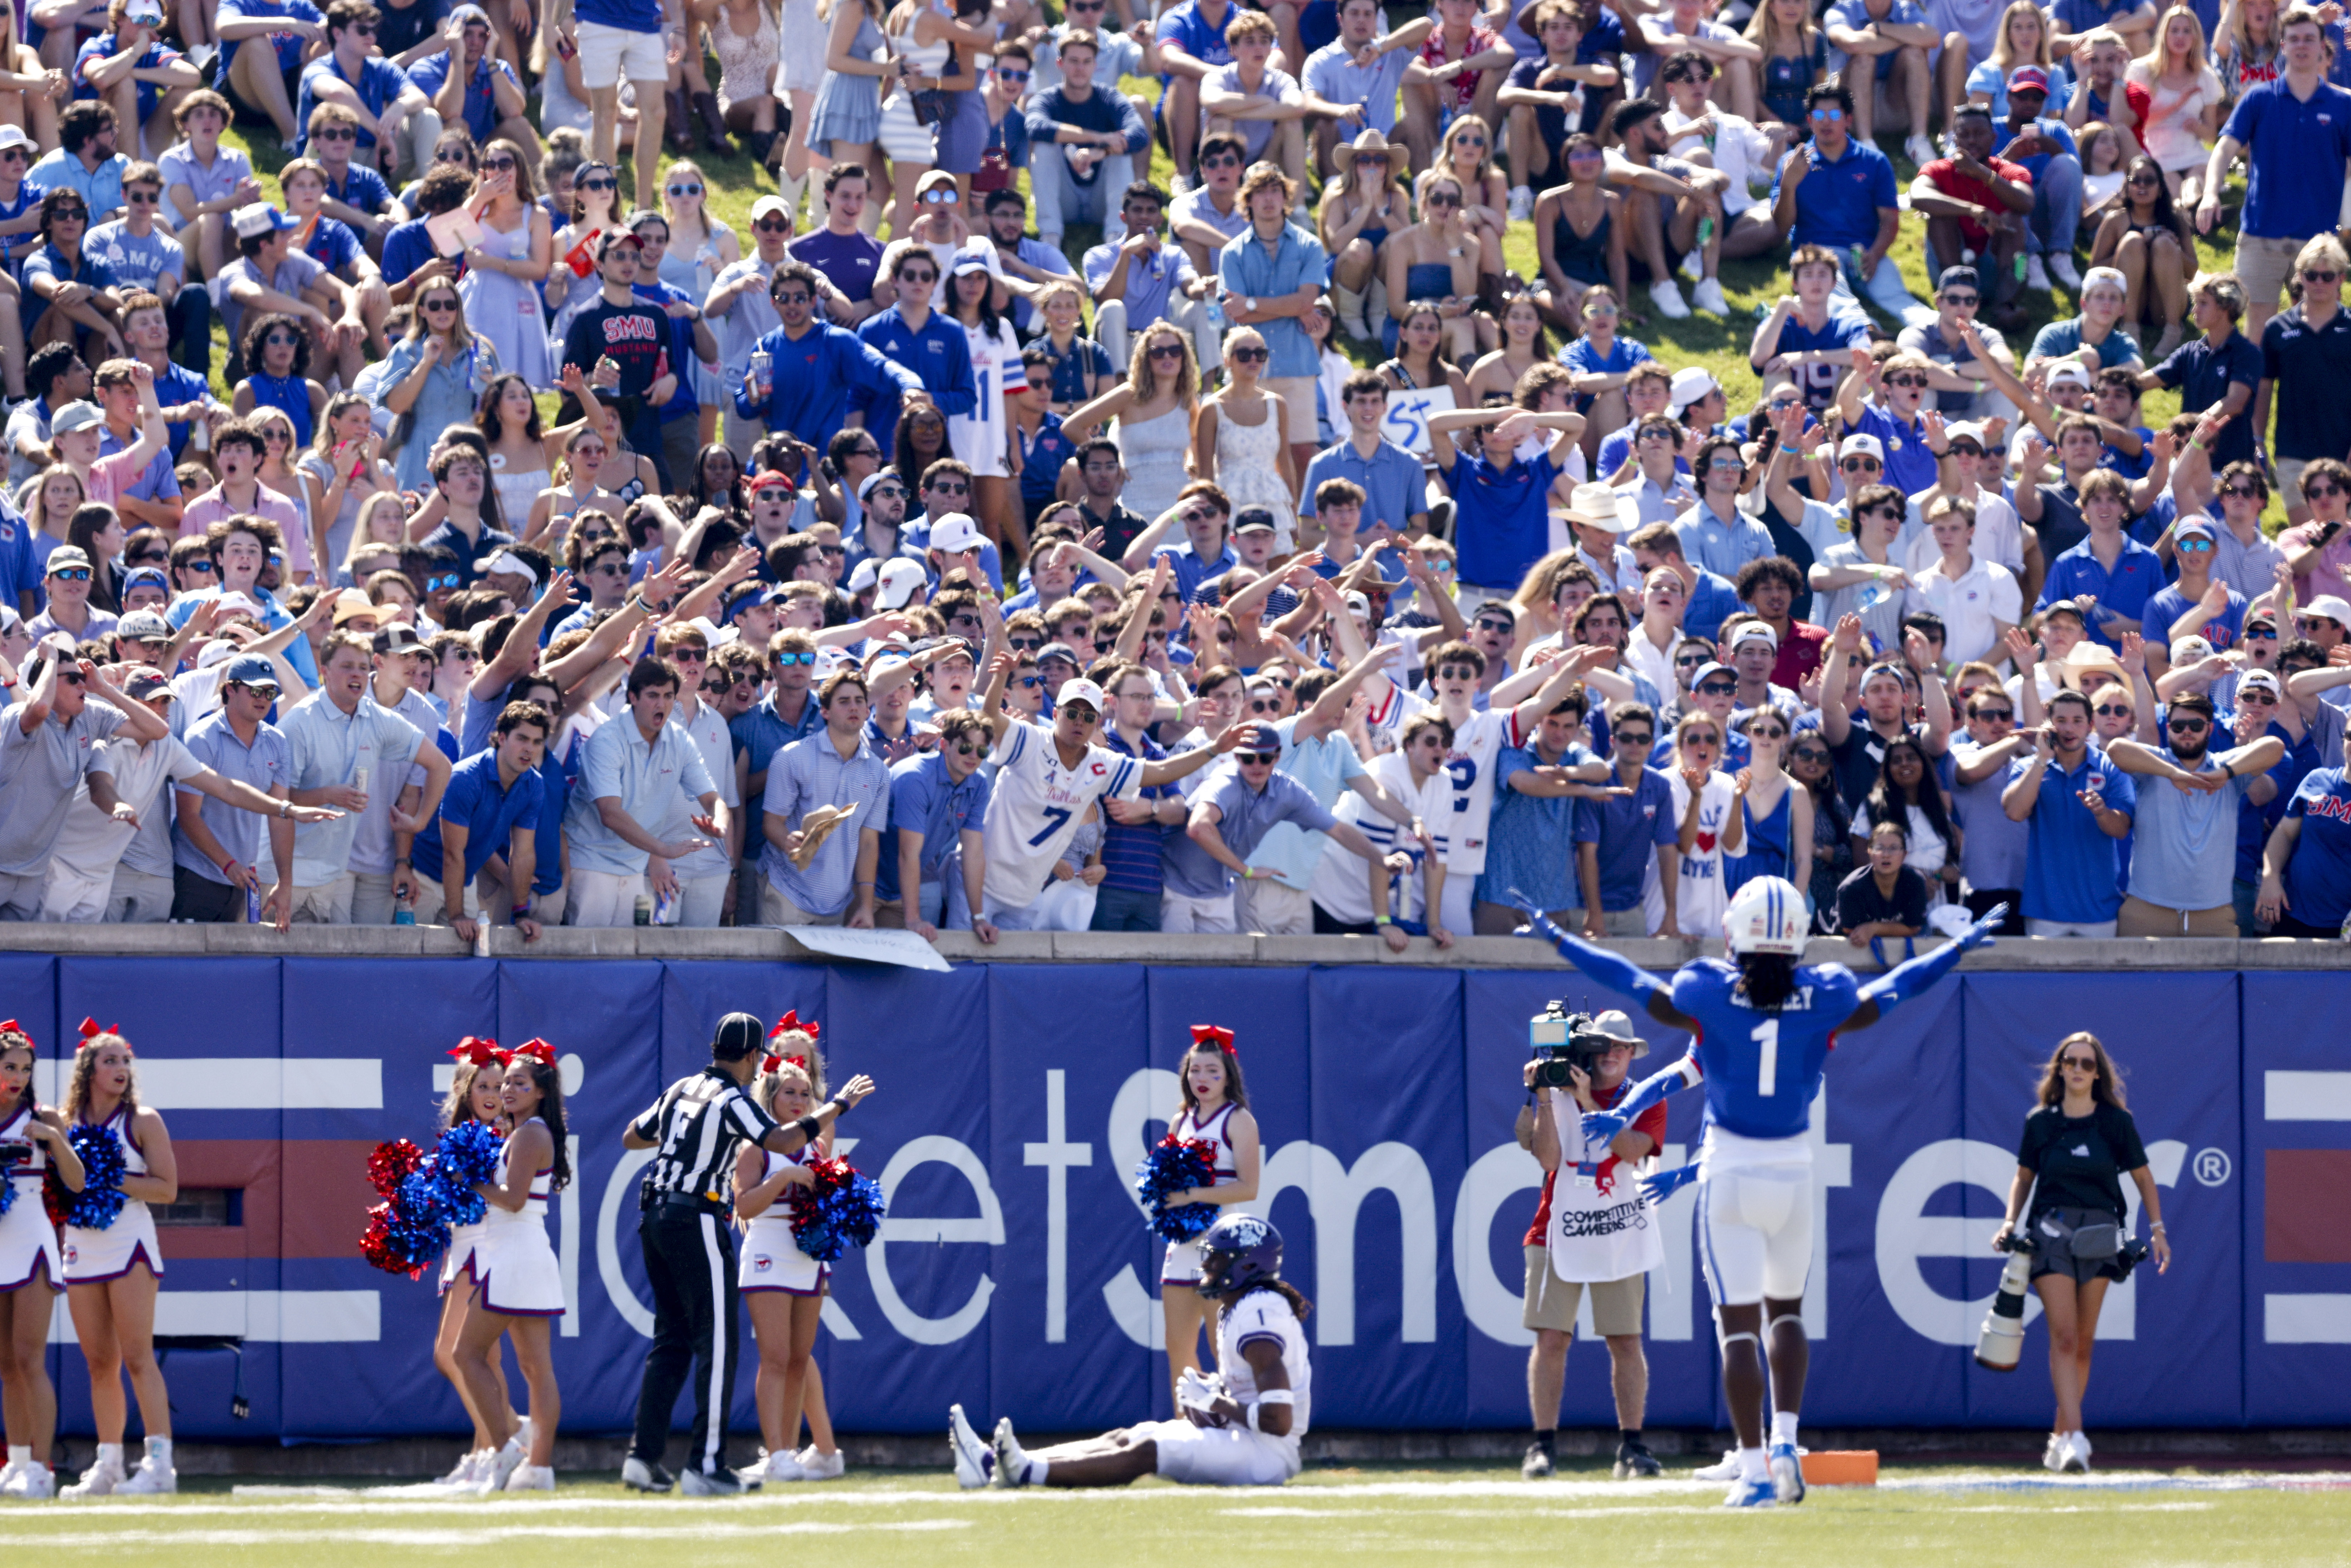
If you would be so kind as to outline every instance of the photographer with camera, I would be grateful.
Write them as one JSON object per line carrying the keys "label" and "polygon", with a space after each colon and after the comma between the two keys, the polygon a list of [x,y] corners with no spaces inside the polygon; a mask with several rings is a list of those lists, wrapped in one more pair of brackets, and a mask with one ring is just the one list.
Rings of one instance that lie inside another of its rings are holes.
{"label": "photographer with camera", "polygon": [[[2091,1446],[2083,1430],[2082,1408],[2099,1312],[2110,1283],[2126,1279],[2137,1261],[2152,1253],[2159,1272],[2167,1271],[2171,1257],[2156,1184],[2112,1060],[2096,1036],[2080,1030],[2062,1040],[2039,1085],[2036,1106],[2026,1121],[2003,1224],[1992,1239],[1995,1250],[2031,1250],[2030,1279],[2043,1303],[2057,1414],[2043,1462],[2050,1471],[2087,1474]],[[2137,1243],[2127,1234],[2119,1177],[2126,1173],[2136,1185],[2149,1222],[2150,1242]]]}
{"label": "photographer with camera", "polygon": [[1641,1335],[1646,1271],[1663,1262],[1663,1244],[1641,1186],[1639,1166],[1661,1146],[1666,1128],[1665,1106],[1652,1105],[1604,1145],[1585,1143],[1580,1115],[1614,1107],[1626,1093],[1629,1067],[1648,1050],[1623,1011],[1568,1015],[1556,1000],[1530,1024],[1534,1054],[1523,1072],[1531,1098],[1519,1118],[1515,1135],[1544,1169],[1541,1202],[1524,1243],[1526,1274],[1521,1324],[1536,1335],[1527,1369],[1533,1429],[1521,1470],[1530,1480],[1552,1475],[1565,1364],[1583,1293],[1591,1293],[1593,1324],[1609,1349],[1620,1438],[1613,1472],[1617,1479],[1658,1477],[1662,1468],[1642,1438],[1648,1375]]}

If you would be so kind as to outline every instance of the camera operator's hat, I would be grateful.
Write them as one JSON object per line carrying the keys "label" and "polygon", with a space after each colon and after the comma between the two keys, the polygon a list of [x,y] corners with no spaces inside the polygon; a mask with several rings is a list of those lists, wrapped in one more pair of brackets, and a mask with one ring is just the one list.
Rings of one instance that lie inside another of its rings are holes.
{"label": "camera operator's hat", "polygon": [[1648,1043],[1636,1034],[1628,1015],[1620,1009],[1611,1009],[1593,1015],[1591,1021],[1590,1032],[1614,1041],[1632,1045],[1635,1060],[1648,1053]]}

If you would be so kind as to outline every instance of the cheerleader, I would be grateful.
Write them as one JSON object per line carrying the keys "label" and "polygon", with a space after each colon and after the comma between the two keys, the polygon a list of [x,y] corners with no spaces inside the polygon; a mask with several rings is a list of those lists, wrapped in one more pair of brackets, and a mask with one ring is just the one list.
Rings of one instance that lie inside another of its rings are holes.
{"label": "cheerleader", "polygon": [[[454,1351],[457,1369],[471,1395],[470,1402],[496,1450],[475,1485],[480,1492],[553,1490],[552,1452],[560,1416],[560,1398],[551,1361],[551,1321],[566,1311],[559,1265],[545,1228],[549,1197],[568,1185],[571,1175],[559,1068],[550,1044],[536,1040],[509,1053],[501,1078],[504,1113],[512,1130],[501,1152],[495,1184],[475,1184],[488,1207],[463,1269],[474,1285]],[[493,1360],[501,1334],[509,1337],[528,1389],[531,1413],[527,1441],[520,1423],[507,1409]]]}
{"label": "cheerleader", "polygon": [[[455,1354],[469,1301],[475,1292],[468,1274],[465,1289],[452,1290],[467,1270],[485,1223],[454,1226],[439,1281],[443,1311],[434,1345],[434,1365],[455,1389],[474,1426],[474,1445],[440,1484],[475,1489],[486,1477],[500,1446],[459,1368]],[[441,1118],[443,1130],[473,1120],[503,1130],[505,1071],[494,1042],[469,1038],[450,1053],[459,1059]],[[497,1389],[498,1431],[517,1427],[500,1357],[492,1357],[488,1365]]]}
{"label": "cheerleader", "polygon": [[81,1164],[66,1141],[64,1122],[56,1111],[39,1108],[33,1094],[36,1047],[14,1019],[0,1024],[0,1182],[8,1183],[15,1197],[0,1218],[0,1413],[4,1411],[8,1458],[0,1471],[0,1500],[45,1500],[55,1494],[50,1458],[57,1409],[56,1393],[46,1370],[46,1343],[55,1295],[64,1280],[57,1242],[43,1205],[42,1184],[52,1163],[68,1188],[78,1192],[84,1180]]}
{"label": "cheerleader", "polygon": [[[110,1226],[99,1229],[68,1225],[63,1233],[63,1263],[76,1335],[89,1369],[93,1416],[99,1437],[96,1460],[64,1494],[68,1499],[175,1492],[169,1396],[152,1346],[155,1303],[164,1269],[150,1205],[172,1203],[177,1196],[176,1161],[163,1121],[156,1111],[137,1104],[132,1048],[120,1034],[85,1019],[83,1042],[76,1056],[65,1111],[68,1125],[104,1127],[120,1138],[124,1160],[123,1206]],[[124,1469],[123,1439],[127,1416],[121,1380],[128,1372],[146,1436],[146,1456],[135,1474]]]}
{"label": "cheerleader", "polygon": [[[1259,1128],[1249,1111],[1230,1030],[1206,1024],[1192,1026],[1193,1040],[1178,1069],[1185,1105],[1170,1126],[1170,1135],[1180,1139],[1211,1141],[1217,1147],[1214,1185],[1170,1196],[1169,1207],[1198,1203],[1228,1206],[1252,1201],[1259,1190],[1261,1155]],[[1214,1304],[1193,1289],[1200,1280],[1201,1255],[1197,1242],[1170,1242],[1162,1266],[1162,1300],[1171,1393],[1186,1371],[1199,1372],[1198,1342]]]}
{"label": "cheerleader", "polygon": [[[789,1188],[812,1183],[809,1162],[830,1155],[831,1137],[827,1134],[784,1155],[747,1144],[737,1154],[734,1173],[736,1215],[745,1232],[738,1270],[738,1291],[746,1298],[759,1354],[754,1394],[767,1454],[762,1464],[737,1473],[745,1484],[838,1479],[845,1469],[831,1427],[819,1372],[811,1358],[830,1268],[809,1258],[799,1246],[786,1200]],[[804,1030],[784,1031],[777,1042],[788,1054],[768,1054],[752,1091],[755,1101],[777,1121],[787,1125],[815,1112],[826,1095],[812,1024]],[[812,1440],[809,1450],[794,1452],[804,1410]]]}

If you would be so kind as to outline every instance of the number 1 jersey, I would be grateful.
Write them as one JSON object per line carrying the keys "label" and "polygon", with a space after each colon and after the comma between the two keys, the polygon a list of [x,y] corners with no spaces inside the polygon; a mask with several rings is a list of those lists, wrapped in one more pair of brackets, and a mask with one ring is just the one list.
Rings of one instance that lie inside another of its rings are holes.
{"label": "number 1 jersey", "polygon": [[1760,1011],[1740,994],[1739,968],[1725,959],[1701,958],[1684,965],[1671,980],[1670,1002],[1695,1022],[1694,1053],[1703,1070],[1709,1123],[1750,1140],[1800,1138],[1807,1130],[1810,1105],[1819,1089],[1834,1035],[1858,1008],[1859,978],[1841,964],[1798,967],[1795,992],[1777,1013]]}

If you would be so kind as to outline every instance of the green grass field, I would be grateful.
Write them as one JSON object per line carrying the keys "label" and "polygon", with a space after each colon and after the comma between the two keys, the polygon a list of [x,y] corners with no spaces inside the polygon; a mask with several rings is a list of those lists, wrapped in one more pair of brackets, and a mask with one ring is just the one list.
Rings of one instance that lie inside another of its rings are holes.
{"label": "green grass field", "polygon": [[1734,1514],[1718,1507],[1720,1487],[1689,1480],[1621,1484],[1571,1463],[1551,1482],[1524,1484],[1511,1469],[1317,1466],[1287,1489],[1210,1491],[1149,1482],[1118,1492],[958,1492],[946,1472],[854,1472],[845,1481],[726,1501],[633,1498],[606,1476],[568,1479],[553,1497],[455,1502],[358,1487],[243,1488],[193,1482],[175,1499],[13,1509],[0,1524],[0,1541],[42,1563],[112,1553],[156,1563],[234,1560],[251,1568],[309,1568],[458,1557],[519,1567],[620,1562],[674,1563],[804,1551],[829,1563],[1077,1564],[1238,1559],[1305,1564],[1429,1561],[1635,1564],[1778,1561],[1801,1568],[1912,1563],[2326,1564],[2351,1561],[2351,1477],[2113,1473],[2082,1483],[2033,1472],[1902,1466],[1876,1489],[1816,1489],[1801,1507]]}

